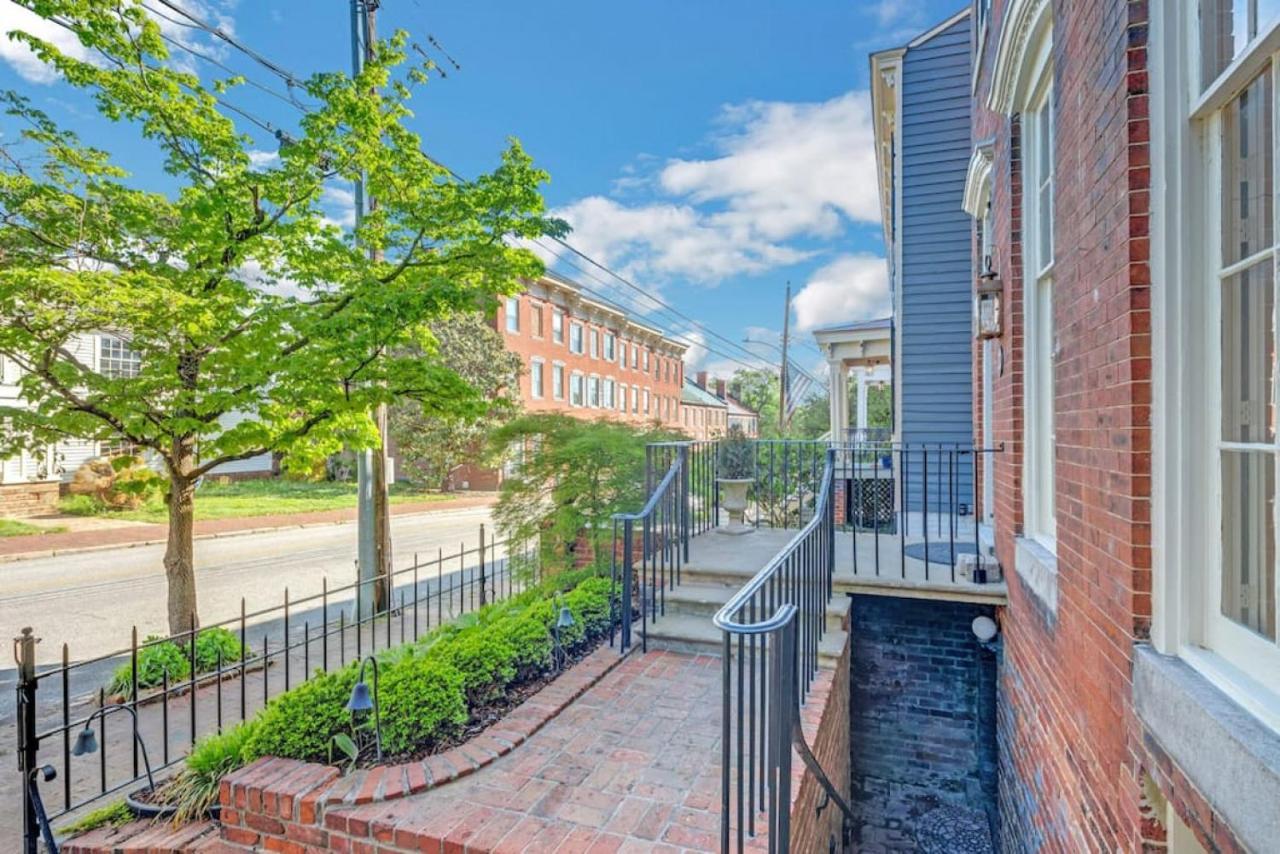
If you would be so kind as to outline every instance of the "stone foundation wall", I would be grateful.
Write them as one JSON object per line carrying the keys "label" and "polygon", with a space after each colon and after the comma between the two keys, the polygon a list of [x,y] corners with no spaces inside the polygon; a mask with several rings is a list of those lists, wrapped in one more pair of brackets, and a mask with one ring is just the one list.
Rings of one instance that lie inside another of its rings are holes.
{"label": "stone foundation wall", "polygon": [[52,482],[23,482],[11,484],[0,484],[0,517],[15,518],[24,518],[56,512],[61,487],[57,481]]}

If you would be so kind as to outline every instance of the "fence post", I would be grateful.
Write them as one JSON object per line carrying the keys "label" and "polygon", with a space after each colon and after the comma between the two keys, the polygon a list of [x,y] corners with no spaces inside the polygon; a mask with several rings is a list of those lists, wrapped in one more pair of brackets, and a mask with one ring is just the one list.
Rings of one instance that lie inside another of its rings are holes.
{"label": "fence post", "polygon": [[681,469],[680,474],[680,490],[681,498],[679,511],[680,515],[679,525],[681,533],[683,560],[687,563],[689,559],[690,521],[690,503],[692,499],[690,492],[689,465],[689,444],[685,443],[680,446],[679,453]]}
{"label": "fence post", "polygon": [[38,684],[35,678],[35,651],[38,639],[33,636],[31,627],[23,627],[20,636],[14,639],[14,653],[18,671],[17,676],[18,769],[22,777],[23,829],[23,854],[36,854],[40,830],[34,802],[31,796],[31,775],[38,763],[38,741],[36,737],[36,692]]}
{"label": "fence post", "polygon": [[624,653],[630,650],[632,621],[633,553],[633,520],[628,518],[623,521],[623,565],[620,639],[619,650]]}
{"label": "fence post", "polygon": [[481,522],[479,534],[479,548],[478,553],[479,557],[480,577],[480,605],[482,609],[487,603],[486,578],[485,531],[485,525]]}

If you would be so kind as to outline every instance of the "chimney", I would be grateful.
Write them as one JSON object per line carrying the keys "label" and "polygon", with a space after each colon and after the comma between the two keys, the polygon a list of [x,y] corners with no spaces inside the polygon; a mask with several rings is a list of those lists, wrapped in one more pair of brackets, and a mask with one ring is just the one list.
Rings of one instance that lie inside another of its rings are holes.
{"label": "chimney", "polygon": [[718,379],[716,382],[716,396],[723,400],[727,400],[726,387],[726,381],[722,379]]}
{"label": "chimney", "polygon": [[705,370],[697,372],[695,381],[697,386],[705,390],[707,386],[708,374]]}

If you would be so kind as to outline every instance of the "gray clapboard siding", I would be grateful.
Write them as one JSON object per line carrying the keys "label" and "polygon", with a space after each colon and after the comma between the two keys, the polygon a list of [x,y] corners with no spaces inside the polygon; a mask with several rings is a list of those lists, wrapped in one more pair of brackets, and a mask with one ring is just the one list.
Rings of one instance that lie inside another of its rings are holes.
{"label": "gray clapboard siding", "polygon": [[[907,443],[955,443],[968,448],[973,442],[971,375],[971,221],[961,206],[971,148],[970,127],[971,21],[967,16],[925,42],[908,49],[903,61],[901,116],[902,209],[900,286],[902,303],[896,332],[900,339],[901,439]],[[973,491],[972,457],[956,458],[955,502],[971,504]],[[917,459],[908,474],[908,497],[918,506],[920,465]],[[930,474],[930,507],[938,499]]]}

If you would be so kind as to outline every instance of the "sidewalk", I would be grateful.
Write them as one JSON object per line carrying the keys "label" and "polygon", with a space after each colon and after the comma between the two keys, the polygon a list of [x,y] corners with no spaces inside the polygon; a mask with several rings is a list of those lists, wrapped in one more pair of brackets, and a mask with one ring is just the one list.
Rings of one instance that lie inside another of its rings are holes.
{"label": "sidewalk", "polygon": [[[106,528],[26,535],[0,538],[0,563],[17,560],[115,548],[162,544],[166,541],[167,526],[159,524],[139,523]],[[343,509],[197,521],[195,525],[195,538],[202,539],[260,532],[275,529],[337,524],[355,521],[357,516],[356,507]],[[390,511],[393,516],[409,515],[489,506],[497,499],[494,493],[483,493],[444,500],[390,504]]]}

